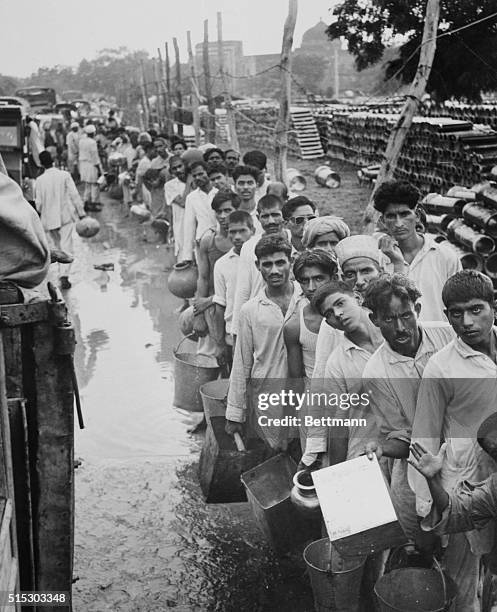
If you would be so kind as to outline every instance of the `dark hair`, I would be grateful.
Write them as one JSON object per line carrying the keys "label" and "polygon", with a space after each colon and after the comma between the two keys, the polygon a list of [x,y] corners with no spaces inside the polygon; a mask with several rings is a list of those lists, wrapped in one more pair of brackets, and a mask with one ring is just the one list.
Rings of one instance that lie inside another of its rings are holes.
{"label": "dark hair", "polygon": [[342,293],[355,296],[354,291],[344,282],[340,280],[333,280],[318,288],[315,292],[311,304],[316,311],[320,313],[322,304],[328,296],[337,293]]}
{"label": "dark hair", "polygon": [[495,460],[497,460],[497,456],[495,456],[495,448],[497,445],[497,413],[494,413],[483,421],[479,426],[476,437],[478,442],[482,449],[486,452]]}
{"label": "dark hair", "polygon": [[40,161],[44,168],[49,168],[53,166],[53,160],[51,154],[46,150],[40,152],[39,157]]}
{"label": "dark hair", "polygon": [[238,166],[234,169],[232,177],[235,183],[241,175],[248,175],[252,177],[257,182],[259,175],[260,171],[255,167],[249,166],[243,165],[245,166]]}
{"label": "dark hair", "polygon": [[229,201],[235,209],[238,209],[241,203],[241,200],[239,196],[230,190],[223,190],[217,192],[213,199],[211,203],[211,208],[216,212],[222,204]]}
{"label": "dark hair", "polygon": [[322,249],[316,249],[312,251],[305,251],[299,255],[294,263],[293,272],[296,280],[299,282],[300,274],[304,268],[315,266],[321,268],[323,272],[333,277],[337,275],[338,269],[337,261],[331,253]]}
{"label": "dark hair", "polygon": [[152,142],[146,141],[140,144],[145,153],[147,153],[151,150],[155,148],[154,144]]}
{"label": "dark hair", "polygon": [[171,166],[173,161],[181,161],[184,165],[186,167],[185,161],[184,160],[180,155],[174,154],[168,160],[169,166]]}
{"label": "dark hair", "polygon": [[236,210],[230,214],[227,220],[227,224],[236,223],[242,223],[248,226],[248,228],[252,230],[254,229],[254,225],[252,216],[247,211],[243,210]]}
{"label": "dark hair", "polygon": [[227,174],[227,169],[224,163],[219,163],[221,164],[217,165],[208,164],[207,169],[207,173],[210,177],[210,174],[215,173],[215,172],[223,174],[225,177]]}
{"label": "dark hair", "polygon": [[159,169],[150,168],[148,169],[147,169],[143,176],[143,182],[144,182],[146,186],[152,182],[154,182],[158,179],[162,178],[161,184],[162,182],[162,185],[165,181],[165,177],[164,176]]}
{"label": "dark hair", "polygon": [[225,158],[228,153],[233,152],[238,156],[239,159],[240,155],[239,151],[236,150],[232,148],[231,148],[224,150],[224,154]]}
{"label": "dark hair", "polygon": [[173,148],[178,144],[182,144],[186,151],[188,147],[186,142],[184,139],[177,137],[173,137],[171,141],[171,147]]}
{"label": "dark hair", "polygon": [[277,196],[273,194],[267,194],[269,195],[262,196],[259,200],[257,204],[257,212],[261,212],[261,210],[266,209],[272,208],[276,206],[281,210],[284,204],[282,200]]}
{"label": "dark hair", "polygon": [[494,294],[492,281],[482,273],[475,270],[462,270],[451,276],[445,283],[442,290],[442,301],[447,309],[454,303],[461,302],[465,303],[473,299],[480,299],[494,306]]}
{"label": "dark hair", "polygon": [[420,193],[416,187],[407,181],[392,180],[381,183],[374,195],[374,208],[383,214],[389,204],[407,204],[411,209],[415,209],[420,199]]}
{"label": "dark hair", "polygon": [[188,169],[191,174],[196,167],[201,166],[206,172],[208,167],[207,165],[204,161],[200,160],[195,160],[189,165]]}
{"label": "dark hair", "polygon": [[388,307],[393,296],[397,297],[402,301],[408,301],[415,303],[421,297],[421,293],[412,280],[405,276],[400,274],[382,274],[378,279],[374,279],[369,283],[364,296],[363,306],[371,310],[375,316],[384,312]]}
{"label": "dark hair", "polygon": [[252,166],[256,168],[261,171],[265,169],[267,164],[267,157],[262,151],[256,150],[252,150],[245,153],[242,159],[243,163],[248,166]]}
{"label": "dark hair", "polygon": [[148,133],[151,137],[153,141],[156,137],[157,139],[158,134],[157,130],[153,128],[147,130]]}
{"label": "dark hair", "polygon": [[305,196],[297,196],[288,200],[283,207],[282,211],[284,219],[287,220],[291,218],[294,212],[298,207],[308,205],[313,209],[314,213],[316,209],[316,206],[310,199]]}
{"label": "dark hair", "polygon": [[273,194],[270,190],[274,189],[276,187],[280,189],[281,193],[280,197],[285,201],[288,199],[288,189],[284,182],[272,181],[274,182],[270,182],[268,186],[266,191],[266,195],[276,195],[278,194]]}
{"label": "dark hair", "polygon": [[292,252],[292,248],[287,239],[281,236],[271,235],[265,235],[260,239],[255,248],[255,254],[258,261],[264,256],[271,255],[277,252],[284,252],[290,261]]}
{"label": "dark hair", "polygon": [[212,153],[217,152],[221,157],[223,161],[225,158],[225,153],[220,148],[214,147],[215,148],[210,148],[203,154],[203,158],[205,162],[209,163],[209,158]]}

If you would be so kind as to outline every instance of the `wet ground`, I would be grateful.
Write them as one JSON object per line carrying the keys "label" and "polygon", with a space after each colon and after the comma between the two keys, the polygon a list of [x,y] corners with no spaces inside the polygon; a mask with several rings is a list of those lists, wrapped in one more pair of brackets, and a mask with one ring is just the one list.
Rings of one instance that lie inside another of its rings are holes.
{"label": "wet ground", "polygon": [[[76,431],[75,456],[82,462],[76,473],[75,565],[74,608],[76,612],[130,611],[148,612],[170,610],[185,612],[231,611],[304,612],[313,610],[311,589],[300,556],[277,558],[261,536],[247,504],[205,505],[197,480],[198,459],[204,435],[190,435],[186,431],[198,418],[173,408],[173,350],[180,338],[175,311],[181,302],[167,291],[167,276],[172,254],[167,246],[143,241],[143,227],[124,215],[119,203],[104,197],[105,208],[98,216],[103,228],[97,237],[79,243],[73,288],[65,294],[78,335],[76,362],[86,428]],[[309,175],[309,192],[326,212],[333,212],[356,224],[370,192],[356,184],[355,170],[342,164],[343,187],[335,192],[315,187],[309,173],[317,164],[300,162],[298,167]],[[96,271],[94,264],[114,263],[114,271]]]}

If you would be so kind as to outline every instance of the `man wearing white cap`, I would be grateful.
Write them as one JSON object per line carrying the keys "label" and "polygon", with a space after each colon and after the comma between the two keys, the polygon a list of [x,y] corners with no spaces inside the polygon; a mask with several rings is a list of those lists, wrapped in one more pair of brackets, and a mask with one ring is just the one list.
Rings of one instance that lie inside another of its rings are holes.
{"label": "man wearing white cap", "polygon": [[70,131],[67,135],[66,139],[67,151],[67,169],[76,181],[77,175],[78,163],[80,134],[79,130],[80,126],[77,122],[71,122]]}
{"label": "man wearing white cap", "polygon": [[[365,291],[370,281],[379,277],[383,269],[382,265],[383,261],[388,261],[378,248],[377,240],[371,236],[365,235],[357,235],[344,238],[335,247],[335,252],[341,269],[344,282],[353,290],[362,295]],[[343,339],[343,333],[329,325],[323,320],[319,332],[316,347],[315,365],[312,379],[323,380],[325,373],[326,362],[331,353]]]}
{"label": "man wearing white cap", "polygon": [[83,197],[86,210],[101,210],[101,206],[99,202],[100,195],[97,181],[99,176],[103,171],[101,161],[98,154],[98,148],[95,139],[96,129],[94,125],[90,124],[84,127],[85,134],[79,141],[79,168],[81,180],[84,184],[84,192]]}

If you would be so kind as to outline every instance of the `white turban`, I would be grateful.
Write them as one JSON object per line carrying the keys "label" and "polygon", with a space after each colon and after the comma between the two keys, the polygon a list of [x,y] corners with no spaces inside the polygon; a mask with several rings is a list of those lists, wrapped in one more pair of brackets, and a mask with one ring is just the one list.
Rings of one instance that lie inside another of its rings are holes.
{"label": "white turban", "polygon": [[86,134],[92,134],[96,133],[96,129],[94,125],[90,124],[84,127],[84,130]]}
{"label": "white turban", "polygon": [[329,215],[316,218],[308,221],[305,226],[302,241],[304,248],[312,248],[317,238],[330,232],[336,233],[339,241],[351,235],[350,234],[350,230],[347,224],[339,217]]}
{"label": "white turban", "polygon": [[356,235],[345,238],[336,245],[335,252],[341,268],[344,264],[348,260],[355,258],[362,257],[368,258],[380,265],[382,254],[378,247],[377,239],[369,235]]}

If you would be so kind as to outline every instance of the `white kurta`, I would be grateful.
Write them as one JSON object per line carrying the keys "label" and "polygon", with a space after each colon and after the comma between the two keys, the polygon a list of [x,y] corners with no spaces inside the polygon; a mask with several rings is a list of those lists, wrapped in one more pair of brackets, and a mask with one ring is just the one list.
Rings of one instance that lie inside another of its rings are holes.
{"label": "white kurta", "polygon": [[39,212],[43,227],[47,230],[51,230],[59,228],[64,225],[77,221],[77,219],[85,214],[81,198],[71,176],[68,172],[53,167],[46,170],[41,176],[36,179],[35,186],[35,201],[36,207]]}
{"label": "white kurta", "polygon": [[[268,298],[264,289],[260,294],[249,301],[241,308],[240,320],[227,401],[226,419],[238,422],[248,422],[252,431],[265,440],[273,449],[288,438],[289,432],[286,427],[278,426],[258,427],[257,416],[266,415],[273,418],[281,418],[287,409],[282,405],[272,406],[266,410],[259,408],[257,398],[260,393],[277,392],[284,388],[288,375],[287,353],[283,335],[284,325],[296,310],[301,293],[300,285],[294,281],[294,293],[285,316],[277,304]],[[254,401],[253,405],[248,404],[247,391]],[[296,416],[294,410],[292,416]]]}
{"label": "white kurta", "polygon": [[98,177],[98,172],[97,167],[101,165],[100,159],[98,153],[98,149],[96,141],[85,134],[79,141],[79,169],[81,181],[89,183],[97,183]]}

